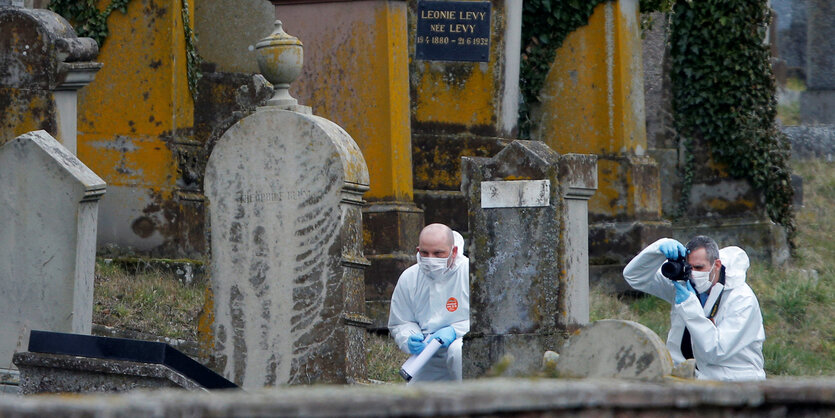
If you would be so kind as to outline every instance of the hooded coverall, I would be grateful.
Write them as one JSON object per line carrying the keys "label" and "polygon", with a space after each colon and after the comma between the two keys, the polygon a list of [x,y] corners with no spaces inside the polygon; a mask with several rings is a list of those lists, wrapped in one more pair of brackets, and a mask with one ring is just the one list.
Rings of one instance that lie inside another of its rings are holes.
{"label": "hooded coverall", "polygon": [[691,294],[685,301],[679,304],[675,303],[675,289],[671,281],[661,274],[661,266],[667,260],[658,247],[670,239],[664,238],[653,243],[638,254],[624,269],[624,277],[630,286],[637,290],[654,295],[671,303],[671,326],[667,339],[667,347],[675,364],[685,361],[681,347],[685,326],[689,332],[693,356],[696,361],[696,375],[697,379],[732,381],[765,379],[762,347],[765,337],[760,308],[757,298],[749,286],[745,283],[749,260],[745,251],[738,247],[727,247],[719,250],[719,257],[725,270],[725,284],[713,322],[706,317],[704,309],[695,294]]}
{"label": "hooded coverall", "polygon": [[397,345],[402,351],[409,353],[407,343],[410,335],[420,333],[427,336],[446,326],[453,326],[457,337],[448,347],[439,349],[431,359],[411,380],[409,384],[418,382],[462,379],[462,338],[469,330],[469,259],[463,255],[463,238],[455,231],[455,245],[459,249],[452,267],[440,277],[433,279],[422,271],[416,263],[402,273],[395,288],[391,301],[388,328]]}

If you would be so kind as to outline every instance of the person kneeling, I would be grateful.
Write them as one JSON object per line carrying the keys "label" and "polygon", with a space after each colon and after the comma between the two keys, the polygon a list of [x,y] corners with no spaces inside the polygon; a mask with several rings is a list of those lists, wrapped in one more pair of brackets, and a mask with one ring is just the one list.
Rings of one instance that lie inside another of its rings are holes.
{"label": "person kneeling", "polygon": [[[675,364],[694,358],[696,363],[696,377],[700,379],[730,381],[765,379],[762,348],[765,336],[760,307],[753,291],[746,283],[746,274],[750,260],[743,249],[733,246],[719,249],[715,241],[707,236],[696,236],[685,246],[673,239],[663,238],[650,245],[629,262],[623,272],[624,278],[630,286],[637,290],[654,295],[672,304],[671,313],[671,326],[667,340],[667,347]],[[667,260],[675,262],[687,261],[678,268],[662,268]],[[674,277],[665,276],[666,272]]]}
{"label": "person kneeling", "polygon": [[441,347],[423,368],[413,376],[409,383],[450,380],[462,381],[462,338],[469,330],[469,260],[463,254],[463,238],[444,224],[430,224],[420,232],[417,258],[418,263],[405,270],[399,278],[392,297],[388,325],[389,330],[399,348],[406,353],[419,354],[433,338],[441,341]]}

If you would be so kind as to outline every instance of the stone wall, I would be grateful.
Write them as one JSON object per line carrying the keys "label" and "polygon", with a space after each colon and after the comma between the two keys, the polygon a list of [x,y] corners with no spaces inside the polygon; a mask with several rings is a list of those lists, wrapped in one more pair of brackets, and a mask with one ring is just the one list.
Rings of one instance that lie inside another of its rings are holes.
{"label": "stone wall", "polygon": [[0,415],[21,418],[49,416],[91,417],[95,416],[132,417],[159,416],[293,416],[316,417],[345,416],[363,417],[380,416],[555,416],[626,416],[639,417],[678,416],[718,417],[735,416],[766,417],[832,416],[835,412],[835,378],[776,378],[761,382],[733,383],[674,381],[663,383],[648,383],[625,380],[501,379],[487,379],[458,384],[405,385],[357,386],[319,386],[240,392],[186,393],[174,390],[133,392],[126,395],[56,396],[19,397],[0,394]]}

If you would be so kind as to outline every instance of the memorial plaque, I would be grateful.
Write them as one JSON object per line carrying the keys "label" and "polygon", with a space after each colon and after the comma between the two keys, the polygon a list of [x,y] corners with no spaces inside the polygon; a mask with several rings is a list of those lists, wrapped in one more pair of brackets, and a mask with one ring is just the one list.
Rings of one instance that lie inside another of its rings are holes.
{"label": "memorial plaque", "polygon": [[416,49],[416,58],[420,60],[455,61],[487,62],[489,58],[491,2],[483,2],[419,1],[417,9],[417,28],[415,41]]}
{"label": "memorial plaque", "polygon": [[548,180],[519,180],[515,181],[486,181],[482,182],[481,196],[482,202],[482,208],[503,208],[526,207],[542,207],[550,205],[550,184]]}

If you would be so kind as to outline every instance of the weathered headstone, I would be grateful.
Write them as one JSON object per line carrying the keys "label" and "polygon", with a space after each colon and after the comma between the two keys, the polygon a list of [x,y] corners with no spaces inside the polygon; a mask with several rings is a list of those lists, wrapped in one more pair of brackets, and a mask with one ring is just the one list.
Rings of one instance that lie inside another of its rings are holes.
{"label": "weathered headstone", "polygon": [[286,90],[301,66],[301,44],[278,27],[277,31],[257,44],[264,49],[258,64],[271,64],[271,60],[292,59],[298,67],[262,68],[264,74],[278,89],[269,106],[262,107],[227,130],[214,147],[206,169],[205,192],[209,202],[212,253],[211,268],[213,300],[212,344],[218,371],[244,388],[291,383],[345,383],[365,378],[364,326],[368,324],[364,308],[363,273],[368,263],[362,252],[362,194],[368,189],[368,172],[361,151],[349,135],[333,122],[310,114],[309,108],[296,105]]}
{"label": "weathered headstone", "polygon": [[776,42],[779,56],[790,70],[793,76],[805,74],[807,39],[807,0],[771,0],[770,4],[777,16],[776,26],[777,38]]}
{"label": "weathered headstone", "polygon": [[800,108],[800,118],[803,123],[809,125],[835,125],[835,4],[830,0],[807,0],[808,27],[807,32],[807,55],[806,80],[807,90],[801,95]]}
{"label": "weathered headstone", "polygon": [[94,173],[45,131],[37,131],[22,135],[0,147],[0,207],[4,213],[0,217],[0,348],[0,368],[10,366],[13,351],[25,350],[30,329],[38,329],[89,334],[91,329],[98,201],[105,191],[105,182]]}
{"label": "weathered headstone", "polygon": [[557,364],[557,372],[560,377],[581,378],[593,378],[610,377],[658,381],[672,373],[673,366],[671,357],[663,341],[650,329],[636,322],[610,319],[597,321],[583,328],[569,338],[561,350]]}
{"label": "weathered headstone", "polygon": [[543,351],[560,347],[568,330],[588,322],[588,200],[597,188],[597,161],[595,156],[571,154],[561,156],[540,141],[514,141],[491,159],[464,157],[462,164],[463,176],[462,189],[469,198],[469,226],[471,234],[470,258],[473,264],[471,283],[471,330],[464,348],[464,372],[467,377],[478,376],[507,355],[514,357],[505,374],[528,374],[540,369]]}
{"label": "weathered headstone", "polygon": [[98,53],[98,46],[92,38],[79,38],[69,23],[56,13],[42,9],[28,9],[0,5],[0,98],[0,144],[26,132],[42,129],[50,133],[72,153],[76,154],[77,116],[77,91],[92,81],[102,64],[93,61]]}

